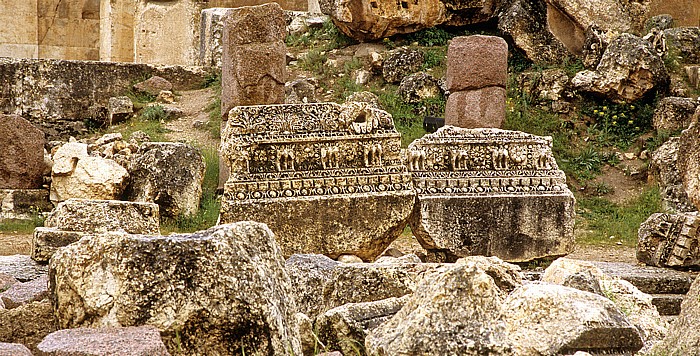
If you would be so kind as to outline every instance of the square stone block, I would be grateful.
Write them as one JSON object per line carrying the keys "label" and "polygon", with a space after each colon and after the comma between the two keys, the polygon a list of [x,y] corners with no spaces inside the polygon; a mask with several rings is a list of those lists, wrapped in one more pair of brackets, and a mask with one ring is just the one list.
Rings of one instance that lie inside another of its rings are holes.
{"label": "square stone block", "polygon": [[505,88],[507,80],[507,67],[508,45],[502,37],[474,35],[454,38],[449,44],[447,56],[447,71],[446,75],[447,87],[450,92],[454,92],[473,89],[479,89],[492,86],[497,86]]}
{"label": "square stone block", "polygon": [[505,111],[506,89],[496,86],[481,89],[451,93],[447,100],[445,112],[445,124],[465,128],[476,128],[489,127],[498,128],[502,127],[505,119]]}

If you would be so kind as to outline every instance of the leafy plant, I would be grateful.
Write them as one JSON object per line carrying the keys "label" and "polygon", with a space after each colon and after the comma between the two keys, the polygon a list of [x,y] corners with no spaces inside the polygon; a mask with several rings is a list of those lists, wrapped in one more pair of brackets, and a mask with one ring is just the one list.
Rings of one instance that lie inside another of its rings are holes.
{"label": "leafy plant", "polygon": [[165,121],[169,118],[169,114],[165,112],[164,108],[160,105],[152,105],[154,106],[149,106],[141,110],[139,116],[142,120],[149,121],[153,121],[160,122]]}
{"label": "leafy plant", "polygon": [[414,33],[409,34],[406,39],[411,42],[417,42],[421,46],[431,47],[434,46],[443,46],[447,45],[448,41],[456,35],[451,34],[445,30],[441,28],[435,27],[430,27],[432,28],[427,28]]}
{"label": "leafy plant", "polygon": [[421,70],[426,70],[431,68],[442,67],[446,66],[446,61],[447,49],[444,47],[434,48],[426,49],[422,50],[423,54],[424,60]]}

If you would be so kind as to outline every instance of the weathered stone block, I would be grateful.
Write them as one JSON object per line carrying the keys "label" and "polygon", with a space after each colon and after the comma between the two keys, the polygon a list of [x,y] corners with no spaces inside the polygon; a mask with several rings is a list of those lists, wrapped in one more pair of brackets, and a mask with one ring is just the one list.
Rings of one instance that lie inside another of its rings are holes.
{"label": "weathered stone block", "polygon": [[652,215],[640,226],[636,254],[637,260],[648,265],[662,267],[693,267],[700,266],[700,253],[698,241],[698,230],[700,226],[700,218],[694,214],[667,214],[657,213]]}
{"label": "weathered stone block", "polygon": [[700,323],[700,278],[696,278],[681,305],[681,312],[677,319],[670,326],[669,331],[665,339],[654,347],[651,354],[663,354],[696,356],[700,355],[700,335],[696,326]]}
{"label": "weathered stone block", "polygon": [[123,230],[124,232],[136,234],[159,234],[159,209],[157,205],[152,203],[132,202],[108,200],[91,200],[71,199],[58,204],[56,208],[47,218],[45,222],[45,227],[58,229],[66,231],[73,231],[91,233],[98,233]]}
{"label": "weathered stone block", "polygon": [[85,232],[69,231],[64,231],[54,228],[38,227],[34,230],[32,244],[31,258],[35,261],[47,264],[53,254],[58,248],[66,246],[77,241],[87,233]]}
{"label": "weathered stone block", "polygon": [[22,283],[15,283],[8,289],[0,293],[0,297],[6,309],[12,309],[31,302],[43,300],[49,296],[48,285],[48,276],[43,276],[33,280]]}
{"label": "weathered stone block", "polygon": [[133,86],[133,89],[139,92],[148,94],[152,96],[156,96],[162,91],[170,91],[173,89],[173,85],[166,79],[162,77],[158,76],[153,76],[148,79],[144,81],[138,83]]}
{"label": "weathered stone block", "polygon": [[683,187],[690,201],[694,204],[696,208],[700,207],[700,138],[700,110],[697,115],[694,117],[690,126],[681,133],[679,147],[678,145],[677,167],[679,172]]}
{"label": "weathered stone block", "polygon": [[61,328],[152,325],[158,328],[170,352],[191,355],[238,355],[254,350],[259,354],[280,355],[300,355],[301,347],[297,328],[294,323],[295,303],[291,293],[290,280],[284,270],[284,259],[271,231],[263,224],[252,222],[241,222],[234,224],[222,225],[190,235],[146,236],[114,233],[86,236],[79,241],[57,251],[50,266],[50,288],[55,298],[56,315]]}
{"label": "weathered stone block", "polygon": [[388,52],[382,62],[382,75],[385,80],[390,83],[394,83],[401,82],[406,76],[419,71],[424,62],[424,53],[418,50],[411,48],[400,48]]}
{"label": "weathered stone block", "polygon": [[505,119],[505,110],[506,90],[502,87],[489,87],[480,89],[456,92],[449,95],[446,105],[445,112],[445,124],[466,128],[493,127],[498,128],[502,127]]}
{"label": "weathered stone block", "polygon": [[113,97],[109,99],[108,106],[108,125],[114,125],[114,124],[126,121],[132,116],[133,112],[133,104],[129,97],[123,96],[118,97]]}
{"label": "weathered stone block", "polygon": [[69,175],[59,175],[52,172],[52,179],[50,191],[50,200],[55,203],[74,198],[79,199],[92,199],[111,200],[120,198],[126,186],[129,176],[127,170],[116,162],[112,160],[99,157],[87,156],[72,162],[74,168]]}
{"label": "weathered stone block", "polygon": [[50,300],[44,300],[25,304],[13,309],[0,309],[0,341],[12,343],[19,343],[25,345],[33,352],[37,352],[36,346],[44,337],[57,329],[57,325]]}
{"label": "weathered stone block", "polygon": [[423,247],[449,261],[467,255],[493,255],[507,261],[526,261],[539,258],[564,255],[572,251],[574,243],[574,197],[567,187],[564,173],[560,171],[551,153],[551,138],[534,136],[526,133],[493,129],[464,129],[448,126],[413,142],[408,148],[408,161],[418,196],[410,224],[415,235]]}
{"label": "weathered stone block", "polygon": [[30,219],[35,217],[38,213],[51,211],[54,207],[49,200],[49,191],[45,189],[0,189],[0,220],[5,219]]}
{"label": "weathered stone block", "polygon": [[224,20],[224,43],[231,45],[240,45],[275,42],[285,38],[286,34],[286,26],[285,15],[279,4],[275,3],[266,3],[266,4],[255,6],[245,6],[232,9],[228,11]]}
{"label": "weathered stone block", "polygon": [[8,343],[0,342],[0,355],[5,356],[33,356],[30,350],[25,346],[21,344],[15,343]]}
{"label": "weathered stone block", "polygon": [[222,137],[222,153],[232,174],[225,186],[220,218],[222,223],[244,220],[265,222],[273,230],[285,256],[297,253],[320,253],[336,258],[342,254],[353,254],[366,261],[373,260],[400,234],[410,213],[415,197],[409,175],[400,158],[400,137],[389,114],[361,103],[351,103],[342,106],[334,103],[237,107],[232,110]]}
{"label": "weathered stone block", "polygon": [[145,356],[170,356],[157,329],[152,326],[131,327],[82,328],[59,330],[46,336],[37,347],[43,355],[50,356],[87,355],[122,355]]}
{"label": "weathered stone block", "polygon": [[507,80],[508,59],[508,46],[503,38],[494,36],[475,35],[455,37],[450,43],[447,54],[447,72],[446,76],[447,88],[451,93],[460,91],[478,89],[495,86],[505,88]]}
{"label": "weathered stone block", "polygon": [[11,276],[21,282],[31,281],[47,274],[47,267],[34,261],[27,255],[14,255],[10,256],[0,256],[0,272]]}
{"label": "weathered stone block", "polygon": [[0,189],[27,189],[40,188],[43,183],[42,178],[46,168],[43,155],[45,141],[43,132],[28,121],[17,115],[5,115],[0,113],[0,157]]}
{"label": "weathered stone block", "polygon": [[690,98],[672,97],[665,97],[659,101],[655,109],[653,117],[653,127],[658,130],[673,131],[681,130],[687,128],[691,123],[698,104],[696,100]]}

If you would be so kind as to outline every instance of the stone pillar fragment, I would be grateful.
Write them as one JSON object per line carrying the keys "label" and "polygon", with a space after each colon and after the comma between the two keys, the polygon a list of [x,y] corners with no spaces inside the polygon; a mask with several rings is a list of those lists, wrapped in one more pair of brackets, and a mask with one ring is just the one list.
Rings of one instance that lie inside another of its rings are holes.
{"label": "stone pillar fragment", "polygon": [[229,8],[211,8],[202,10],[200,21],[200,65],[204,66],[221,67],[223,46],[222,44],[223,36],[224,18],[233,10]]}
{"label": "stone pillar fragment", "polygon": [[449,46],[447,57],[447,86],[450,93],[446,106],[445,124],[466,128],[489,127],[501,127],[505,117],[505,90],[507,78],[507,60],[508,46],[503,38],[491,36],[475,35],[454,38]]}
{"label": "stone pillar fragment", "polygon": [[0,114],[0,189],[25,189],[40,188],[42,184],[42,177],[46,167],[44,160],[44,149],[45,137],[42,131],[20,116]]}

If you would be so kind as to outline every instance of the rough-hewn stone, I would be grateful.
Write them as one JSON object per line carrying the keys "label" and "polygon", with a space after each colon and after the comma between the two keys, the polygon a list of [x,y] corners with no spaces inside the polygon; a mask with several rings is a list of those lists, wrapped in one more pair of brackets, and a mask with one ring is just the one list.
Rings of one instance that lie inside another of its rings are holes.
{"label": "rough-hewn stone", "polygon": [[30,350],[25,346],[21,344],[15,343],[8,343],[0,342],[0,356],[33,356]]}
{"label": "rough-hewn stone", "polygon": [[526,284],[516,290],[507,297],[502,306],[505,331],[513,345],[516,354],[570,354],[579,350],[592,351],[596,353],[608,353],[612,352],[633,353],[642,348],[644,344],[638,331],[612,301],[602,296],[563,286],[546,284]]}
{"label": "rough-hewn stone", "polygon": [[390,83],[398,83],[407,75],[417,72],[421,67],[424,60],[424,56],[422,52],[418,50],[409,48],[400,48],[388,52],[382,63],[382,75],[385,80]]}
{"label": "rough-hewn stone", "polygon": [[681,133],[678,152],[677,165],[683,187],[688,196],[689,200],[694,204],[696,208],[700,206],[700,138],[700,111],[697,111],[699,115],[695,115],[691,124],[688,128]]}
{"label": "rough-hewn stone", "polygon": [[118,123],[126,121],[133,115],[133,104],[130,98],[126,96],[115,97],[109,98],[107,110],[108,110],[107,124],[111,126]]}
{"label": "rough-hewn stone", "polygon": [[578,73],[572,80],[573,86],[577,89],[602,95],[617,103],[631,102],[640,99],[652,90],[666,87],[669,82],[669,77],[662,59],[657,55],[649,42],[631,34],[622,34],[613,40],[606,49],[595,71],[586,70]]}
{"label": "rough-hewn stone", "polygon": [[505,119],[505,108],[506,92],[505,88],[493,86],[480,89],[451,93],[448,98],[445,109],[445,124],[465,128],[472,128],[491,127],[498,128],[502,127]]}
{"label": "rough-hewn stone", "polygon": [[169,91],[173,89],[173,85],[166,79],[162,77],[158,76],[152,76],[146,80],[138,83],[133,86],[133,89],[139,92],[148,94],[155,97],[162,91]]}
{"label": "rough-hewn stone", "polygon": [[504,325],[499,316],[504,295],[491,278],[482,270],[471,263],[448,268],[441,273],[425,277],[400,311],[388,321],[382,324],[367,335],[365,344],[368,355],[407,355],[411,354],[432,355],[459,354],[464,355],[479,354],[512,355],[512,349],[506,339]]}
{"label": "rough-hewn stone", "polygon": [[53,172],[51,185],[50,196],[51,201],[55,203],[74,198],[81,199],[87,199],[110,200],[121,198],[128,181],[129,175],[128,171],[116,162],[112,160],[99,157],[88,156],[78,159],[71,173],[67,175],[60,175]]}
{"label": "rough-hewn stone", "polygon": [[690,98],[674,97],[665,97],[658,102],[655,109],[653,119],[653,125],[655,129],[668,131],[670,132],[684,129],[688,127],[692,121],[698,102],[695,100]]}
{"label": "rough-hewn stone", "polygon": [[397,94],[401,97],[404,102],[409,103],[418,103],[425,99],[442,97],[443,93],[439,80],[431,75],[424,72],[419,72],[407,76],[403,78],[397,90]]}
{"label": "rough-hewn stone", "polygon": [[673,213],[678,212],[687,212],[696,211],[697,209],[690,201],[684,187],[681,177],[681,173],[678,168],[678,156],[680,145],[680,137],[671,137],[665,143],[655,150],[651,157],[650,170],[659,184],[662,201],[662,205],[665,211]]}
{"label": "rough-hewn stone", "polygon": [[50,288],[55,296],[56,314],[62,328],[80,327],[153,325],[159,329],[170,352],[179,348],[188,355],[237,355],[253,349],[262,354],[288,355],[301,353],[299,335],[293,319],[296,309],[281,253],[272,233],[265,225],[252,222],[240,222],[233,224],[220,226],[190,235],[148,236],[113,233],[84,237],[79,241],[57,251],[51,263]]}
{"label": "rough-hewn stone", "polygon": [[10,288],[0,293],[0,296],[6,309],[12,309],[31,302],[43,300],[49,296],[48,285],[48,276],[43,276],[33,280],[22,283],[16,283],[10,286]]}
{"label": "rough-hewn stone", "polygon": [[16,115],[5,115],[0,113],[0,157],[0,189],[27,189],[40,188],[43,182],[42,178],[46,168],[44,160],[44,133],[28,121]]}
{"label": "rough-hewn stone", "polygon": [[296,104],[237,107],[232,110],[222,137],[222,152],[232,173],[224,188],[220,219],[222,223],[244,220],[265,222],[273,230],[285,256],[297,253],[320,253],[335,258],[343,254],[353,254],[367,261],[374,260],[401,232],[412,208],[414,195],[409,175],[400,158],[400,137],[389,114],[360,103],[354,102],[342,105],[333,103],[313,104]]}
{"label": "rough-hewn stone", "polygon": [[201,11],[200,21],[200,45],[199,60],[201,65],[221,68],[222,62],[223,42],[223,29],[224,19],[231,10],[228,8],[212,8]]}
{"label": "rough-hewn stone", "polygon": [[568,98],[571,94],[570,89],[570,80],[564,69],[546,69],[546,70],[526,72],[521,73],[518,77],[518,86],[531,100],[535,100],[541,103],[548,101],[555,101]]}
{"label": "rough-hewn stone", "polygon": [[676,54],[680,63],[695,64],[700,63],[700,27],[677,27],[665,30],[666,42],[670,50]]}
{"label": "rough-hewn stone", "polygon": [[226,120],[232,107],[243,105],[251,105],[284,103],[285,97],[284,87],[286,80],[286,47],[283,41],[286,35],[284,15],[279,5],[275,3],[269,3],[263,5],[237,8],[232,10],[225,15],[223,35],[222,72],[222,117]]}
{"label": "rough-hewn stone", "polygon": [[56,208],[47,218],[45,222],[45,228],[55,228],[65,231],[72,231],[98,233],[123,230],[128,233],[137,234],[159,234],[159,211],[157,206],[151,203],[142,203],[118,201],[72,199],[58,204]]}
{"label": "rough-hewn stone", "polygon": [[574,198],[566,185],[564,172],[560,171],[551,153],[551,138],[536,136],[520,132],[491,129],[467,129],[445,126],[436,132],[413,142],[408,149],[408,161],[418,196],[410,223],[414,234],[425,249],[440,254],[448,261],[468,255],[496,256],[507,261],[526,261],[544,257],[565,255],[573,250]]}
{"label": "rough-hewn stone", "polygon": [[152,326],[140,326],[136,327],[75,328],[56,331],[46,336],[37,346],[42,355],[51,356],[86,356],[109,355],[156,356],[170,356],[160,336],[159,330]]}
{"label": "rough-hewn stone", "polygon": [[47,267],[39,264],[31,259],[29,255],[13,255],[11,256],[0,256],[0,272],[11,276],[21,282],[31,281],[47,274]]}
{"label": "rough-hewn stone", "polygon": [[86,232],[70,231],[63,231],[55,228],[37,227],[33,233],[32,239],[31,258],[35,261],[47,264],[53,254],[58,248],[66,246],[78,240],[83,236],[87,234]]}
{"label": "rough-hewn stone", "polygon": [[0,220],[5,219],[31,219],[35,218],[37,214],[52,211],[53,205],[49,199],[49,191],[45,189],[0,189]]}
{"label": "rough-hewn stone", "polygon": [[456,37],[450,42],[447,54],[447,72],[446,76],[447,88],[451,93],[466,90],[478,89],[495,86],[505,88],[507,80],[507,68],[508,46],[504,39],[496,36],[473,35]]}
{"label": "rough-hewn stone", "polygon": [[57,323],[54,315],[52,306],[50,300],[43,300],[25,304],[13,309],[0,309],[0,338],[3,342],[23,344],[29,348],[32,352],[37,353],[36,345],[39,344],[44,337],[57,329]]}
{"label": "rough-hewn stone", "polygon": [[152,202],[160,205],[160,215],[174,217],[192,215],[198,211],[202,192],[202,184],[206,167],[203,156],[197,149],[185,143],[156,142],[142,144],[139,150],[132,158],[129,163],[128,169],[131,180],[125,192],[126,198],[133,201]]}
{"label": "rough-hewn stone", "polygon": [[640,225],[636,254],[637,260],[648,265],[663,267],[691,267],[700,266],[700,253],[698,241],[698,230],[700,226],[700,218],[696,215],[691,213],[679,214],[669,214],[657,213],[652,215]]}
{"label": "rough-hewn stone", "polygon": [[700,335],[697,328],[700,322],[700,278],[696,278],[682,303],[681,312],[677,319],[672,323],[665,339],[652,350],[660,354],[681,355],[696,356],[700,355]]}

